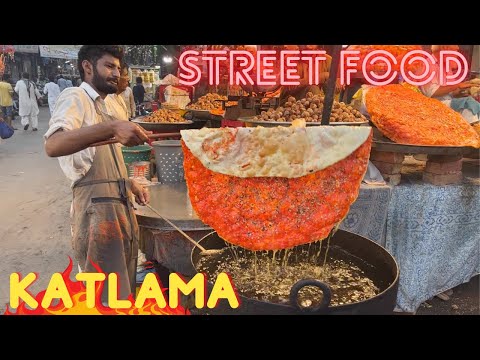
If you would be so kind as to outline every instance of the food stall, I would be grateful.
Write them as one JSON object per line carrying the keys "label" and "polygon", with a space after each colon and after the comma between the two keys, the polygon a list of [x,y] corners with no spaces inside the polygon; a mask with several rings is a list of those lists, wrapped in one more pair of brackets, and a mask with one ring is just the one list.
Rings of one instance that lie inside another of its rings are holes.
{"label": "food stall", "polygon": [[143,85],[145,89],[145,101],[153,101],[156,89],[156,84],[159,79],[159,67],[151,66],[130,65],[129,70],[130,83],[132,87],[136,84],[136,78],[141,76]]}
{"label": "food stall", "polygon": [[[292,101],[287,106],[255,107],[248,117],[236,117],[247,125],[274,126],[288,127],[297,117],[308,118],[307,129],[320,124],[321,115],[326,113],[319,107],[325,105],[330,125],[359,125],[373,128],[373,139],[369,158],[383,176],[377,181],[364,177],[358,189],[358,195],[340,225],[340,229],[371,240],[385,248],[394,258],[399,268],[398,290],[395,307],[396,311],[414,313],[423,302],[444,291],[466,282],[480,271],[479,245],[480,181],[477,162],[463,159],[477,147],[472,143],[452,144],[448,143],[435,145],[418,142],[405,143],[402,139],[392,136],[388,129],[396,126],[378,122],[379,118],[388,118],[385,114],[377,116],[381,104],[396,100],[395,116],[402,121],[401,98],[392,101],[386,94],[378,93],[369,114],[362,113],[351,104],[334,101],[332,96],[330,104],[326,104],[330,86],[324,98],[309,97]],[[149,257],[156,260],[173,271],[189,274],[193,271],[190,255],[194,246],[180,233],[150,210],[142,208],[137,213],[142,232],[142,246]],[[190,204],[187,184],[183,180],[170,184],[156,184],[151,186],[153,206],[195,240],[199,240],[214,230],[201,219]],[[210,95],[187,108],[187,118],[189,113],[199,117],[217,115],[227,118],[228,101],[237,101],[232,110],[247,103],[246,98],[217,97]],[[421,110],[423,103],[414,94],[414,106]],[[412,155],[428,155],[427,162],[418,160]],[[183,168],[183,161],[174,165]],[[469,132],[464,125],[458,125]],[[422,134],[429,133],[422,128]],[[452,136],[457,139],[463,136]]]}

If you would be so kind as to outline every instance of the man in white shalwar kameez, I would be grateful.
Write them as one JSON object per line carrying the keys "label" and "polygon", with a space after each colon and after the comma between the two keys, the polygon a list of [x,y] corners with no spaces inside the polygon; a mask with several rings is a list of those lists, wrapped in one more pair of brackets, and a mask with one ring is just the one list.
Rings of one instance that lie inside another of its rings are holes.
{"label": "man in white shalwar kameez", "polygon": [[19,95],[19,115],[21,118],[21,123],[24,127],[24,131],[28,129],[29,125],[32,125],[32,130],[37,132],[38,126],[38,118],[39,110],[37,101],[37,97],[39,98],[42,96],[32,81],[30,81],[30,75],[26,72],[22,74],[22,78],[16,83],[14,91]]}
{"label": "man in white shalwar kameez", "polygon": [[58,85],[54,82],[55,78],[54,75],[50,75],[49,78],[50,81],[46,84],[45,84],[43,92],[47,95],[48,93],[48,101],[50,113],[52,115],[55,105],[57,99],[60,94],[60,89]]}

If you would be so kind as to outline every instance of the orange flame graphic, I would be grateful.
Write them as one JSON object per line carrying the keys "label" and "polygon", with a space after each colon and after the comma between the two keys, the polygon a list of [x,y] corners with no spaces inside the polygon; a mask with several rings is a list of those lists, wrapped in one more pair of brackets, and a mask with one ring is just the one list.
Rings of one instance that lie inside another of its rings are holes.
{"label": "orange flame graphic", "polygon": [[[8,305],[4,315],[190,315],[189,310],[179,306],[174,309],[168,306],[161,308],[154,299],[147,299],[142,307],[138,308],[134,306],[135,300],[132,294],[128,299],[132,304],[130,308],[122,309],[113,309],[102,304],[101,297],[103,286],[103,282],[96,282],[95,287],[95,307],[91,308],[87,307],[86,300],[86,287],[82,281],[71,281],[70,276],[73,265],[72,259],[69,256],[69,264],[61,275],[71,297],[73,304],[72,308],[66,308],[62,301],[58,301],[58,304],[45,308],[40,306],[47,290],[43,290],[36,295],[35,298],[39,305],[36,309],[32,309],[28,308],[25,302],[21,301],[15,312],[10,310]],[[160,286],[161,286],[161,281],[156,273],[155,275]],[[163,294],[167,288],[161,287]],[[98,266],[95,266],[99,272],[102,272]]]}

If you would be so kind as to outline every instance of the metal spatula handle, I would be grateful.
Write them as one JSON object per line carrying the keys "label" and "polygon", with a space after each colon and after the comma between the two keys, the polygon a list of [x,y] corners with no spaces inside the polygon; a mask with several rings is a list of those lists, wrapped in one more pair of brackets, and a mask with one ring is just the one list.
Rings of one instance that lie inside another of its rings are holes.
{"label": "metal spatula handle", "polygon": [[168,219],[166,218],[150,205],[149,204],[145,204],[145,206],[149,208],[151,210],[157,215],[178,231],[186,238],[202,251],[202,255],[211,255],[219,252],[219,250],[208,250],[206,249],[182,230],[178,227],[172,222]]}

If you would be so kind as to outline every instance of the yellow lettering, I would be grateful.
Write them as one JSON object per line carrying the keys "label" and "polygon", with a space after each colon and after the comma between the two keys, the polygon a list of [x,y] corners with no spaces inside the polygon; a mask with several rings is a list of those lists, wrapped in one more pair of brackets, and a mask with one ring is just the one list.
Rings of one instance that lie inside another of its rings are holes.
{"label": "yellow lettering", "polygon": [[31,295],[26,289],[37,279],[37,275],[34,273],[29,273],[25,278],[20,281],[20,273],[12,273],[10,276],[10,306],[13,308],[18,308],[19,304],[21,298],[30,308],[35,309],[38,307],[38,303]]}
{"label": "yellow lettering", "polygon": [[213,308],[217,306],[218,300],[223,298],[228,300],[230,307],[235,309],[239,307],[239,301],[237,296],[234,290],[229,276],[225,273],[220,273],[217,277],[215,282],[211,293],[207,303],[207,308]]}
{"label": "yellow lettering", "polygon": [[166,308],[166,301],[161,290],[158,280],[154,273],[148,273],[145,277],[143,282],[138,293],[135,303],[135,308],[142,308],[146,299],[149,298],[155,299],[157,305],[161,308]]}
{"label": "yellow lettering", "polygon": [[169,276],[169,303],[170,307],[174,309],[178,306],[179,302],[178,297],[178,293],[180,290],[183,294],[187,295],[195,289],[195,306],[198,308],[203,308],[205,305],[205,276],[201,273],[197,273],[188,283],[176,273],[171,273]]}
{"label": "yellow lettering", "polygon": [[86,306],[91,309],[95,307],[95,283],[98,281],[104,281],[107,276],[103,273],[87,273],[84,272],[76,274],[76,279],[79,281],[84,281],[86,288]]}
{"label": "yellow lettering", "polygon": [[71,308],[73,305],[73,303],[65,283],[61,273],[54,273],[51,278],[51,279],[47,288],[41,304],[42,308],[46,309],[51,306],[52,299],[62,299],[63,303],[66,308]]}
{"label": "yellow lettering", "polygon": [[130,300],[126,299],[127,300],[122,300],[118,299],[118,289],[117,274],[111,272],[108,276],[108,304],[110,308],[114,309],[118,309],[122,308],[126,309],[131,307],[132,305]]}

